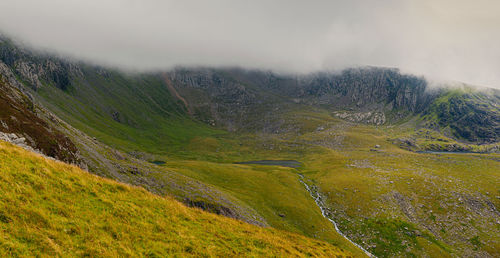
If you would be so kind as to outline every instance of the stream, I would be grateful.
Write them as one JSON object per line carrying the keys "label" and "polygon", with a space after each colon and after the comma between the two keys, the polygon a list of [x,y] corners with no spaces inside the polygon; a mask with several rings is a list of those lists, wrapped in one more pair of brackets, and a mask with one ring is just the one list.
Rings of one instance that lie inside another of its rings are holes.
{"label": "stream", "polygon": [[[322,200],[322,198],[320,194],[317,190],[305,183],[303,174],[299,174],[299,181],[304,185],[306,189],[310,194],[310,195],[315,201],[317,205],[320,209],[323,216],[327,219],[333,224],[336,231],[343,237],[351,243],[363,251],[367,256],[372,257],[377,257],[372,254],[358,244],[349,239],[346,235],[342,233],[338,227],[336,222],[328,216],[328,211]],[[259,160],[255,161],[236,162],[235,164],[247,164],[268,165],[281,166],[295,168],[301,167],[302,163],[294,160]]]}
{"label": "stream", "polygon": [[346,235],[342,233],[338,227],[336,222],[328,216],[328,212],[326,207],[321,199],[321,195],[316,191],[318,190],[314,190],[308,185],[304,181],[304,176],[301,174],[298,175],[300,176],[299,180],[305,187],[315,201],[317,205],[320,209],[323,216],[331,222],[334,226],[336,231],[342,236],[354,245],[359,248],[367,255],[370,257],[376,257],[376,256],[372,254],[365,249],[363,247],[349,239]]}

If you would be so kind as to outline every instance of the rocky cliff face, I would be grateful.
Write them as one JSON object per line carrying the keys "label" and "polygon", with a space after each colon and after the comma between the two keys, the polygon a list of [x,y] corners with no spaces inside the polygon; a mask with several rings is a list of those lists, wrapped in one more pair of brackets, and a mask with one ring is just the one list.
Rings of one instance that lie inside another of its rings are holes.
{"label": "rocky cliff face", "polygon": [[253,84],[235,77],[230,70],[202,69],[179,69],[168,74],[179,93],[184,96],[188,103],[195,112],[195,116],[199,119],[212,125],[216,125],[224,128],[230,131],[243,130],[260,130],[263,126],[263,118],[276,115],[276,108],[284,108],[288,100],[282,97],[275,95],[266,88],[267,85]]}
{"label": "rocky cliff face", "polygon": [[325,100],[325,104],[330,104],[336,106],[350,106],[362,109],[378,106],[385,106],[391,109],[402,109],[417,112],[421,111],[425,105],[429,100],[425,92],[427,85],[426,81],[422,78],[401,74],[397,69],[371,68],[344,69],[340,74],[322,73],[310,76],[310,78],[303,79],[306,96],[313,97]]}
{"label": "rocky cliff face", "polygon": [[371,68],[347,69],[340,73],[320,73],[299,76],[289,75],[280,75],[263,71],[247,71],[239,69],[227,69],[223,70],[207,69],[180,69],[170,73],[174,86],[186,97],[187,101],[202,119],[208,121],[214,121],[219,125],[231,130],[259,129],[263,127],[262,121],[270,121],[279,122],[278,116],[293,106],[302,105],[325,108],[335,111],[334,115],[355,122],[362,122],[380,125],[409,115],[421,113],[437,95],[427,90],[427,82],[422,78],[401,74],[395,69]]}
{"label": "rocky cliff face", "polygon": [[34,55],[28,50],[18,47],[10,40],[0,36],[0,59],[3,64],[11,69],[18,79],[30,86],[35,90],[42,86],[44,82],[51,84],[63,90],[66,90],[70,83],[71,77],[77,74],[82,74],[77,65],[51,56],[42,54]]}
{"label": "rocky cliff face", "polygon": [[313,105],[325,105],[335,108],[344,108],[348,107],[363,110],[386,106],[390,109],[403,109],[415,112],[421,111],[432,98],[426,91],[428,83],[422,78],[410,75],[402,74],[396,69],[366,67],[364,68],[351,68],[338,73],[332,72],[324,72],[307,75],[282,75],[259,71],[247,71],[234,69],[226,72],[233,77],[248,84],[253,84],[271,92],[306,102]]}

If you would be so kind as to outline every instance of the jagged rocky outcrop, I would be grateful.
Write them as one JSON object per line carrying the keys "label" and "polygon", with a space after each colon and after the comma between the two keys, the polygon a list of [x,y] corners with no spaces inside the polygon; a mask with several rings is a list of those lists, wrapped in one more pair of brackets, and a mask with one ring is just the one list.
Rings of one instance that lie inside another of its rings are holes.
{"label": "jagged rocky outcrop", "polygon": [[370,108],[385,107],[389,109],[402,109],[414,112],[418,112],[423,109],[430,99],[426,92],[427,82],[422,78],[410,75],[401,74],[397,69],[392,69],[368,67],[366,68],[357,68],[347,69],[339,73],[320,73],[304,77],[300,81],[305,92],[302,96],[311,98],[319,98],[322,104],[353,107],[366,110]]}
{"label": "jagged rocky outcrop", "polygon": [[0,59],[4,65],[8,66],[17,77],[35,90],[42,86],[44,82],[51,84],[65,91],[71,83],[71,76],[73,76],[81,73],[77,64],[65,61],[47,54],[41,54],[35,55],[29,50],[17,47],[14,42],[0,35]]}
{"label": "jagged rocky outcrop", "polygon": [[274,93],[292,98],[297,102],[304,102],[312,104],[343,108],[348,107],[366,110],[381,106],[386,106],[390,109],[403,109],[415,112],[421,111],[432,99],[432,95],[427,92],[427,83],[424,78],[400,73],[398,69],[369,67],[347,69],[340,72],[322,72],[305,75],[280,75],[269,72],[255,71],[247,71],[236,69],[228,70],[227,73],[241,81],[268,89]]}
{"label": "jagged rocky outcrop", "polygon": [[244,85],[237,81],[230,79],[218,72],[210,69],[199,69],[197,70],[178,70],[169,74],[175,88],[187,99],[187,103],[195,112],[197,118],[208,123],[215,122],[222,124],[229,130],[235,130],[238,125],[245,122],[245,118],[252,109],[253,105],[262,103],[262,98],[258,97],[259,93],[251,89],[246,88]]}

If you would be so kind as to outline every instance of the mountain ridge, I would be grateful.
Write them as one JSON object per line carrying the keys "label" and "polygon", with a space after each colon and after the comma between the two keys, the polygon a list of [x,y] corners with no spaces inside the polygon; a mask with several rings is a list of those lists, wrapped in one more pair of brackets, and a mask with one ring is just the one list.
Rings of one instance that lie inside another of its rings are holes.
{"label": "mountain ridge", "polygon": [[[163,117],[172,111],[182,116],[187,114],[194,115],[200,121],[209,124],[219,123],[224,129],[233,130],[245,129],[241,124],[253,123],[252,119],[243,119],[250,113],[259,112],[259,105],[264,105],[268,111],[281,105],[286,109],[292,102],[312,106],[321,106],[333,110],[352,110],[372,113],[367,120],[380,124],[396,122],[410,115],[422,115],[430,119],[429,113],[437,112],[430,109],[433,103],[456,89],[438,88],[430,88],[425,78],[400,73],[398,69],[390,68],[364,67],[366,68],[351,68],[338,72],[319,72],[306,75],[279,75],[268,71],[246,70],[233,68],[223,69],[199,68],[179,68],[169,72],[130,76],[124,80],[143,77],[149,80],[135,83],[143,83],[157,84],[158,90],[166,85],[170,92],[154,92],[142,94],[141,98],[149,98],[154,105],[153,113],[164,110],[158,114]],[[60,59],[37,55],[28,50],[17,47],[9,39],[3,38],[0,51],[4,74],[12,82],[18,78],[35,91],[43,85],[42,81],[48,82],[71,95],[80,94],[74,91],[88,83],[85,78],[103,78],[99,81],[91,80],[91,84],[104,84],[103,79],[126,75],[118,72],[65,61]],[[462,94],[460,101],[465,104],[453,114],[456,123],[449,135],[455,139],[480,144],[498,142],[500,138],[500,120],[498,119],[500,91],[491,89],[484,91],[474,91],[476,104],[472,102],[466,93]],[[464,117],[471,112],[480,112],[471,109],[483,104],[489,105],[493,108],[482,109],[481,113],[494,118],[484,121],[480,134],[472,135],[470,130],[459,130],[459,128],[472,127]],[[115,107],[101,107],[102,111],[118,122],[136,126],[144,123],[128,117],[123,117],[125,112],[115,105]],[[439,130],[444,129],[448,126],[443,115],[438,115],[421,126]],[[109,92],[102,92],[120,99],[123,90],[118,94]],[[101,99],[100,103],[111,103],[110,100]],[[493,130],[488,131],[483,128],[492,126]],[[89,101],[89,96],[79,100]],[[8,76],[9,68],[14,75]],[[374,119],[372,114],[378,114],[378,118]],[[160,103],[173,103],[166,106]],[[169,77],[168,84],[164,78]],[[433,122],[439,126],[429,125]],[[135,97],[127,97],[131,101]]]}

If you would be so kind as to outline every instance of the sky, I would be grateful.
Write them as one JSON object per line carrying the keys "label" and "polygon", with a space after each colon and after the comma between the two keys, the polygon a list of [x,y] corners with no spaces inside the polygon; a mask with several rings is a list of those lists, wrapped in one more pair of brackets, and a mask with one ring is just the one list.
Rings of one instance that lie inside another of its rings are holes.
{"label": "sky", "polygon": [[378,66],[399,68],[404,72],[427,76],[432,79],[460,81],[477,85],[500,88],[500,0],[332,0],[251,0],[43,0],[0,0],[0,32],[29,46],[97,64],[141,71],[166,70],[178,66],[238,67],[254,69],[269,69],[277,72],[294,73],[306,73],[325,70],[335,70],[358,66]]}

